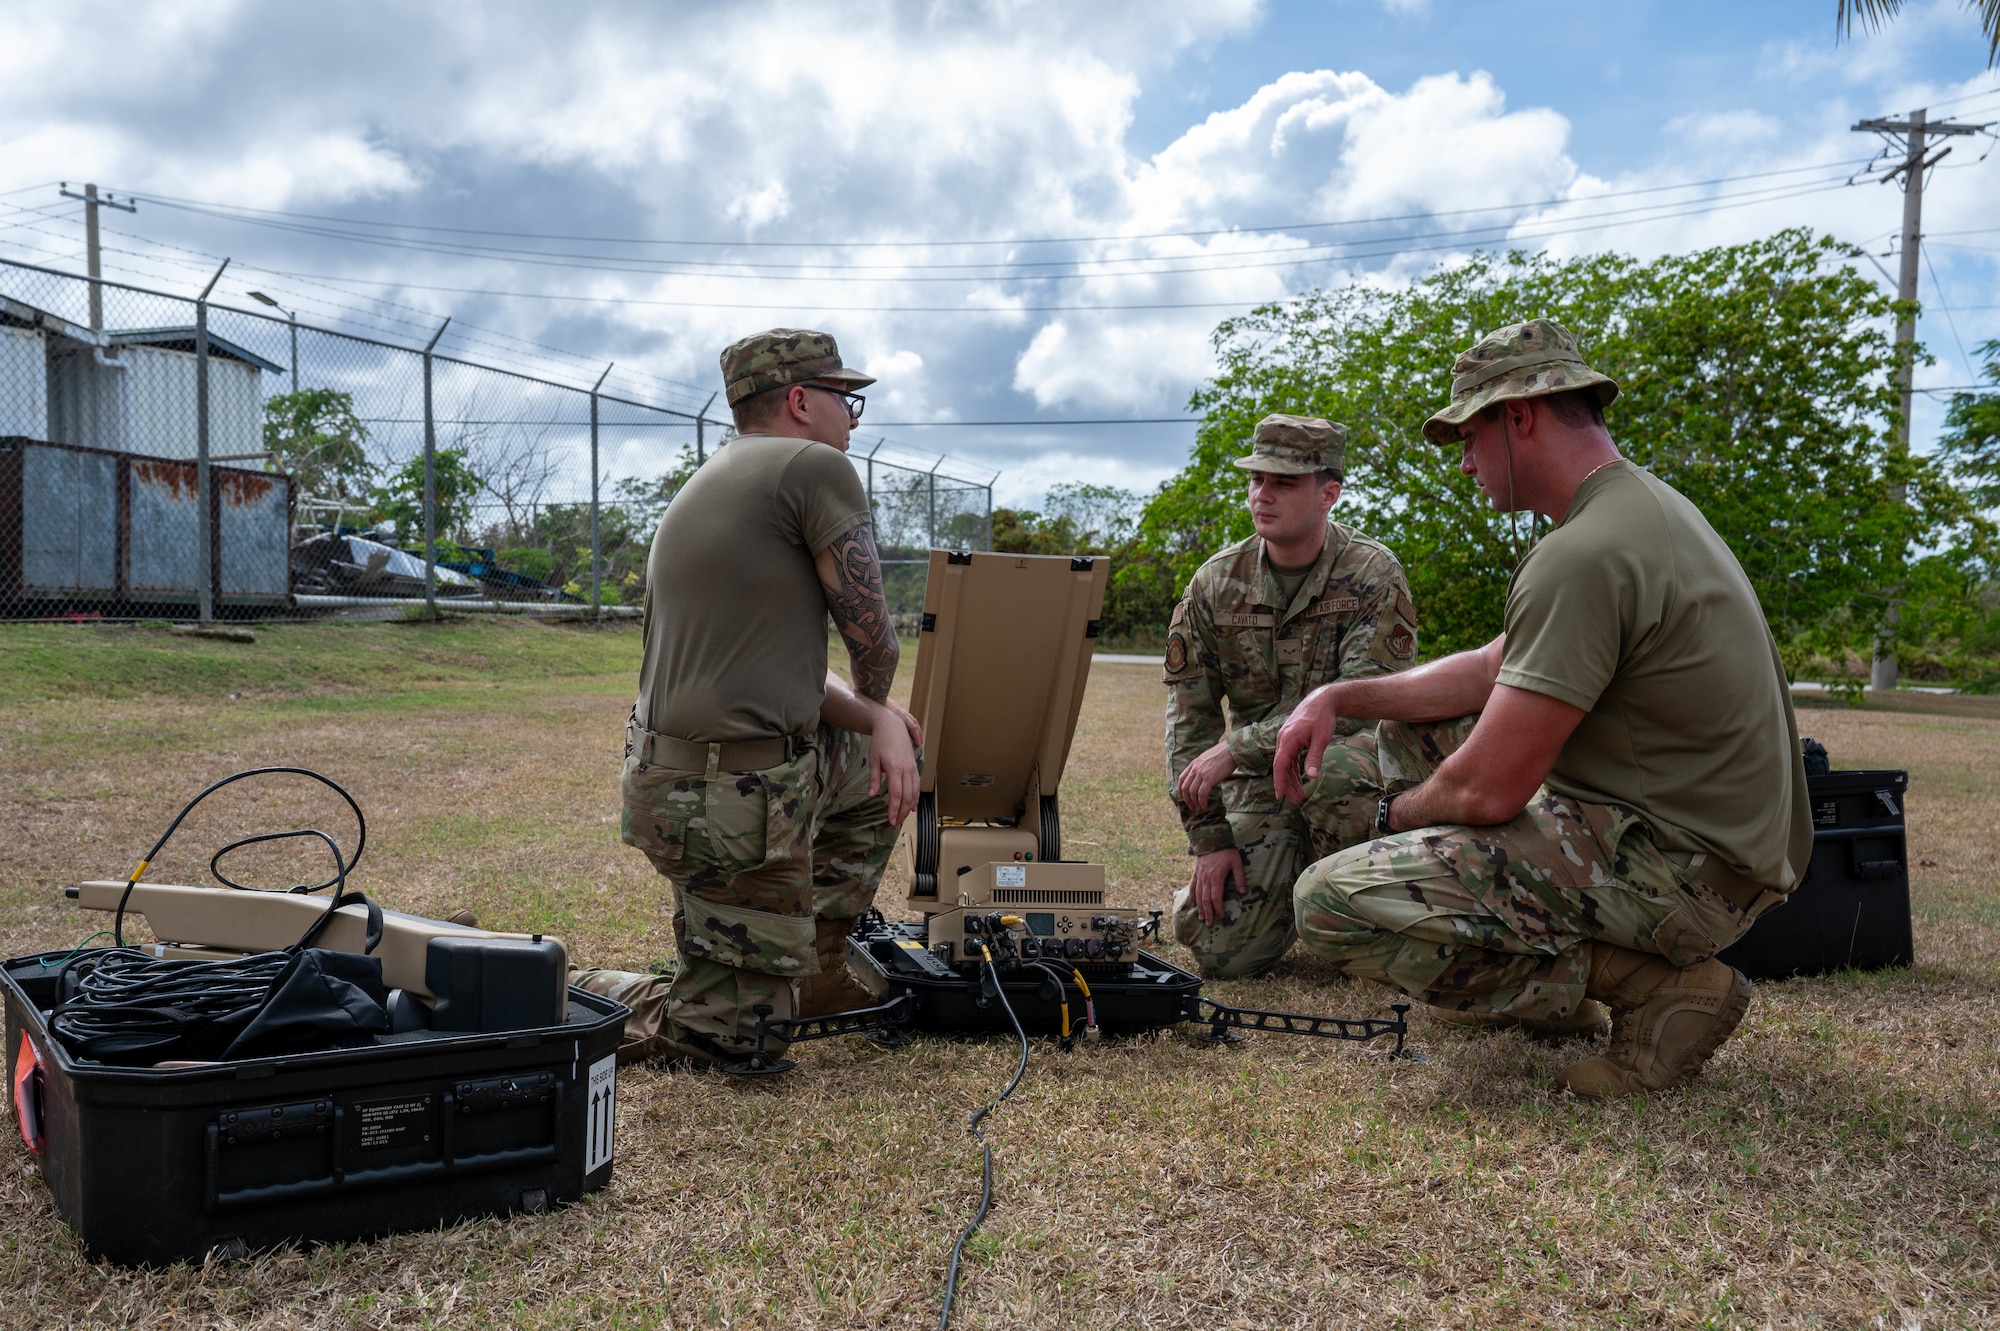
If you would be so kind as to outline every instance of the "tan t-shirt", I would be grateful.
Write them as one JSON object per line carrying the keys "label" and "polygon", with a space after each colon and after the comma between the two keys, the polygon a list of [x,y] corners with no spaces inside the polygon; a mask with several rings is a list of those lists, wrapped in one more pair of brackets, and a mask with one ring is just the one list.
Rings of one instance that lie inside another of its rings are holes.
{"label": "tan t-shirt", "polygon": [[810,733],[817,726],[827,666],[827,606],[813,557],[840,536],[871,520],[866,493],[846,456],[831,446],[807,440],[751,435],[729,442],[701,467],[673,499],[649,551],[637,717],[648,730],[698,742],[725,742]]}
{"label": "tan t-shirt", "polygon": [[1744,876],[1778,891],[1794,887],[1811,857],[1812,827],[1793,703],[1772,636],[1741,564],[1695,506],[1670,486],[1627,460],[1599,469],[1579,486],[1564,520],[1524,558],[1509,588],[1501,683],[1561,699],[1588,713],[1562,749],[1547,782],[1551,789],[1585,801],[1631,806],[1647,819],[1665,850],[1715,854]]}

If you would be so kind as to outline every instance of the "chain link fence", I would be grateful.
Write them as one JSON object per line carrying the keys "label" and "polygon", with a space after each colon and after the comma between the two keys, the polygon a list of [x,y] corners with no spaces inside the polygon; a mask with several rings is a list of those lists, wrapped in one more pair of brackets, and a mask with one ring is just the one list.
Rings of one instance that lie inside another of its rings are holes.
{"label": "chain link fence", "polygon": [[[605,617],[637,614],[651,534],[679,487],[733,432],[701,407],[681,410],[605,384],[563,383],[437,351],[448,322],[419,347],[302,324],[279,307],[246,309],[0,259],[0,618],[257,619],[480,611]],[[892,611],[920,611],[928,548],[990,549],[992,479],[968,480],[879,438],[857,437],[849,454],[871,495]]]}

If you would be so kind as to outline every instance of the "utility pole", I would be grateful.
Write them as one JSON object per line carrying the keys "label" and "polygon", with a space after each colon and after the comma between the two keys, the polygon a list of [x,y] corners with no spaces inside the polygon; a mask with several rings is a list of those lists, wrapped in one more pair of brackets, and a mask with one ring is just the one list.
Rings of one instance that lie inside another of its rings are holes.
{"label": "utility pole", "polygon": [[59,186],[61,196],[81,200],[85,203],[86,236],[89,314],[89,326],[94,331],[102,331],[103,325],[101,283],[101,263],[98,208],[102,205],[136,213],[136,204],[130,201],[120,202],[110,195],[100,197],[95,183],[85,183],[83,194],[68,191],[66,181]]}
{"label": "utility pole", "polygon": [[[1899,353],[1896,380],[1900,403],[1900,418],[1893,437],[1892,451],[1898,460],[1908,457],[1913,396],[1913,346],[1915,338],[1921,237],[1922,194],[1926,172],[1951,151],[1950,144],[1930,153],[1928,139],[1976,134],[1988,126],[1928,121],[1926,109],[1918,109],[1903,119],[1881,118],[1859,121],[1852,127],[1855,132],[1874,132],[1892,139],[1891,153],[1901,149],[1901,162],[1879,178],[1882,184],[1900,178],[1904,194],[1898,297],[1905,309],[1898,316],[1895,341]],[[1878,629],[1871,670],[1870,688],[1889,691],[1896,687],[1898,674],[1893,641],[1900,616],[1900,604],[1892,597]],[[1906,501],[1905,485],[1899,480],[1892,487],[1892,499],[1899,506]]]}

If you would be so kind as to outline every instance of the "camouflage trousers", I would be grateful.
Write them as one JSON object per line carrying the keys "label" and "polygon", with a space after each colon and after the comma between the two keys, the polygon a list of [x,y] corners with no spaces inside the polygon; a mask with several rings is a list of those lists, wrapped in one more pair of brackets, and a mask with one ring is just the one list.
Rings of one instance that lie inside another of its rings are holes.
{"label": "camouflage trousers", "polygon": [[1292,895],[1299,873],[1310,863],[1364,840],[1371,832],[1380,795],[1374,731],[1368,730],[1332,742],[1324,752],[1320,774],[1307,785],[1305,801],[1293,806],[1278,799],[1272,776],[1234,775],[1217,787],[1244,867],[1244,893],[1225,890],[1222,918],[1203,925],[1187,887],[1176,893],[1173,904],[1175,938],[1190,948],[1203,975],[1215,979],[1261,975],[1288,951],[1297,937]]}
{"label": "camouflage trousers", "polygon": [[[675,888],[674,934],[680,962],[672,979],[618,972],[587,972],[587,987],[633,1006],[626,1038],[653,1041],[659,1053],[685,1055],[707,1062],[737,1062],[756,1047],[756,1007],[767,1003],[778,1020],[799,1015],[800,982],[841,961],[840,941],[860,913],[871,905],[899,829],[888,824],[887,790],[868,797],[868,737],[823,725],[814,744],[777,767],[751,772],[718,771],[713,748],[706,772],[677,770],[626,759],[622,783],[621,840],[642,850]],[[777,1053],[784,1043],[770,1040],[766,1048]]]}
{"label": "camouflage trousers", "polygon": [[[1294,897],[1299,935],[1309,949],[1354,975],[1378,981],[1433,1007],[1559,1020],[1583,1002],[1595,941],[1659,955],[1678,967],[1702,962],[1745,932],[1755,917],[1696,880],[1702,857],[1665,853],[1640,813],[1623,806],[1582,802],[1542,788],[1522,813],[1507,823],[1488,827],[1437,826],[1370,840],[1310,866],[1297,881]],[[1379,725],[1380,765],[1385,783],[1401,789],[1423,779],[1469,734],[1476,716],[1450,722]]]}

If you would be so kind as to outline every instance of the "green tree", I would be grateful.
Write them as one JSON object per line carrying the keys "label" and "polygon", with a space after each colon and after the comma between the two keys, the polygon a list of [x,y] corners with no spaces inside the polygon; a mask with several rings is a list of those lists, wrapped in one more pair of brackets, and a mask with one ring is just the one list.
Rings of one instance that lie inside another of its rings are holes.
{"label": "green tree", "polygon": [[293,476],[301,497],[334,499],[355,504],[365,503],[374,470],[364,451],[368,433],[356,414],[350,393],[323,388],[300,390],[266,399],[263,441],[279,469]]}
{"label": "green tree", "polygon": [[[1931,460],[1896,456],[1889,443],[1896,352],[1884,328],[1897,307],[1840,259],[1837,243],[1794,230],[1759,241],[1644,262],[1615,254],[1573,258],[1479,255],[1397,289],[1358,285],[1311,295],[1223,322],[1213,337],[1221,369],[1190,401],[1204,417],[1190,462],[1145,508],[1141,542],[1182,584],[1205,555],[1249,533],[1242,476],[1229,462],[1244,452],[1254,421],[1272,411],[1302,412],[1341,421],[1348,428],[1347,489],[1335,516],[1388,543],[1402,559],[1423,619],[1428,654],[1472,646],[1499,631],[1508,576],[1537,533],[1525,516],[1496,515],[1458,469],[1459,453],[1424,441],[1421,422],[1449,397],[1451,360],[1485,331],[1533,316],[1553,317],[1579,335],[1589,359],[1625,389],[1608,420],[1623,452],[1688,494],[1739,555],[1773,625],[1794,656],[1866,646],[1888,593],[1904,579],[1904,550],[1949,547],[1970,519],[1964,500]],[[1890,486],[1906,484],[1910,502],[1894,503]]]}
{"label": "green tree", "polygon": [[1044,498],[1043,511],[1050,520],[1067,520],[1083,542],[1090,548],[1108,550],[1121,544],[1136,534],[1137,520],[1143,505],[1138,495],[1118,487],[1072,482],[1052,486]]}
{"label": "green tree", "polygon": [[1981,510],[2000,508],[2000,338],[1982,344],[1979,349],[1986,360],[1981,375],[1995,387],[1980,393],[1954,393],[1947,409],[1944,432],[1939,441],[1939,456]]}
{"label": "green tree", "polygon": [[[435,534],[438,540],[468,542],[467,527],[472,514],[472,505],[484,482],[469,464],[464,450],[445,448],[434,451]],[[384,477],[383,483],[370,491],[370,500],[376,521],[391,523],[403,544],[423,539],[424,460],[421,453]]]}
{"label": "green tree", "polygon": [[1066,516],[1051,519],[1034,510],[999,507],[992,512],[993,550],[1000,552],[1023,554],[1052,555],[1084,553],[1085,544],[1071,519]]}

